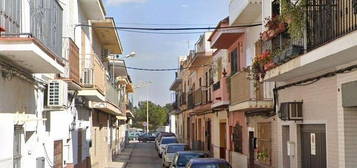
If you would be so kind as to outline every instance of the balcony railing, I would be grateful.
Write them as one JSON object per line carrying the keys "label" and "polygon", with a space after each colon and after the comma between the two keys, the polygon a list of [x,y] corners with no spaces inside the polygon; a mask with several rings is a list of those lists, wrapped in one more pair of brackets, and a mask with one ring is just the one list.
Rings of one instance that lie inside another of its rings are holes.
{"label": "balcony railing", "polygon": [[65,38],[63,44],[63,48],[64,58],[68,60],[68,71],[66,77],[70,79],[79,84],[80,83],[79,66],[80,61],[79,60],[79,49],[72,39],[68,38]]}
{"label": "balcony railing", "polygon": [[357,29],[357,9],[355,0],[307,0],[306,17],[307,15],[307,49],[311,50],[324,44],[330,41],[334,40],[351,32]]}
{"label": "balcony railing", "polygon": [[[27,1],[17,0],[0,0],[0,26],[5,28],[5,32],[0,36],[18,36],[22,34],[25,34],[35,38],[42,42],[49,50],[57,55],[57,56],[62,57],[62,16],[63,14],[61,6],[58,4],[57,0],[31,0]],[[22,1],[30,4],[28,5],[22,5]],[[28,11],[30,13],[23,13]],[[21,16],[27,16],[24,18]],[[29,18],[29,24],[28,21]]]}
{"label": "balcony railing", "polygon": [[231,89],[230,94],[230,98],[232,106],[233,105],[247,101],[253,101],[264,100],[264,92],[262,83],[257,86],[254,85],[254,80],[251,80],[247,78],[248,76],[248,72],[239,72],[239,73],[232,76],[230,80]]}
{"label": "balcony railing", "polygon": [[187,103],[187,94],[185,93],[181,93],[180,98],[181,102],[180,100],[180,105],[186,105]]}
{"label": "balcony railing", "polygon": [[193,109],[195,107],[195,103],[194,94],[193,93],[189,93],[188,96],[188,109]]}
{"label": "balcony railing", "polygon": [[119,96],[119,92],[118,88],[114,87],[114,85],[111,81],[107,81],[106,84],[106,92],[105,96],[106,100],[107,101],[118,107],[120,107]]}
{"label": "balcony railing", "polygon": [[291,59],[317,48],[325,44],[356,30],[357,30],[357,6],[355,0],[307,0],[307,4],[305,10],[306,15],[305,21],[306,25],[306,29],[305,38],[297,39],[291,39],[287,33],[284,33],[271,40],[271,48],[274,52],[275,49],[281,49],[281,51],[278,55],[278,57],[274,57],[274,62],[278,65],[285,63]]}

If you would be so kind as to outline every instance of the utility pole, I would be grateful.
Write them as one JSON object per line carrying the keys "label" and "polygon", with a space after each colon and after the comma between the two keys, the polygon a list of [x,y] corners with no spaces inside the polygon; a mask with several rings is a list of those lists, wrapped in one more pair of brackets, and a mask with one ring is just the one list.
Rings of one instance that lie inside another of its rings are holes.
{"label": "utility pole", "polygon": [[[146,128],[146,132],[149,133],[149,110],[148,97],[149,93],[148,95],[149,91],[147,91],[147,98],[146,103],[147,107],[146,111],[147,109],[146,116],[146,125],[147,123]],[[149,90],[148,87],[147,90]]]}

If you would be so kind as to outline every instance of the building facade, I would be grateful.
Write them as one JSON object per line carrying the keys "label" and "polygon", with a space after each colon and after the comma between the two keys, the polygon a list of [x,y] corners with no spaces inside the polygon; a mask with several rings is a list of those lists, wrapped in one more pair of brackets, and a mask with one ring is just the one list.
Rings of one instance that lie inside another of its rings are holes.
{"label": "building facade", "polygon": [[[104,7],[100,0],[86,1],[79,0],[74,3],[68,0],[62,1],[50,0],[45,3],[41,0],[33,0],[29,1],[19,0],[12,1],[2,0],[0,4],[1,13],[0,18],[0,50],[1,80],[0,127],[2,135],[8,137],[1,140],[0,167],[54,167],[58,168],[67,167],[103,167],[110,162],[113,155],[118,154],[125,144],[125,135],[127,116],[128,93],[133,91],[130,78],[126,70],[124,61],[110,57],[114,54],[122,54],[122,48],[118,34],[115,30],[107,32],[91,27],[98,26],[115,26],[114,20],[106,16]],[[101,155],[94,153],[99,150],[105,150]],[[103,33],[114,35],[110,37],[103,36]],[[101,159],[101,163],[96,163]]]}

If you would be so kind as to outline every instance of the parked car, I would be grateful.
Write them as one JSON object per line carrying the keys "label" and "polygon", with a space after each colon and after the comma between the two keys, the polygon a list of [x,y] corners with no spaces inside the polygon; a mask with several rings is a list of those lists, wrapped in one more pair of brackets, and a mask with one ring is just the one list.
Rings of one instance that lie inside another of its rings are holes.
{"label": "parked car", "polygon": [[134,131],[132,132],[128,132],[128,138],[130,141],[134,140],[138,140],[138,137],[143,134],[142,132]]}
{"label": "parked car", "polygon": [[175,137],[175,134],[173,133],[164,132],[160,132],[157,136],[155,140],[155,147],[157,151],[159,148],[159,144],[163,136],[164,137]]}
{"label": "parked car", "polygon": [[186,164],[186,168],[232,168],[232,167],[226,160],[214,158],[194,158],[196,159],[191,159],[187,165]]}
{"label": "parked car", "polygon": [[208,154],[203,152],[187,151],[181,151],[176,153],[170,166],[170,168],[185,168],[185,167],[190,160],[196,158],[207,158],[209,156]]}
{"label": "parked car", "polygon": [[141,135],[138,137],[138,140],[141,142],[155,141],[155,137],[156,138],[154,134],[152,133],[145,133]]}
{"label": "parked car", "polygon": [[163,163],[162,164],[165,168],[170,166],[177,151],[178,152],[188,150],[188,146],[186,144],[172,143],[174,144],[169,144],[165,147],[162,155],[162,159]]}
{"label": "parked car", "polygon": [[162,138],[161,139],[161,140],[159,144],[158,150],[158,154],[161,159],[162,155],[162,154],[166,146],[166,145],[174,143],[178,143],[178,141],[176,137],[164,137]]}

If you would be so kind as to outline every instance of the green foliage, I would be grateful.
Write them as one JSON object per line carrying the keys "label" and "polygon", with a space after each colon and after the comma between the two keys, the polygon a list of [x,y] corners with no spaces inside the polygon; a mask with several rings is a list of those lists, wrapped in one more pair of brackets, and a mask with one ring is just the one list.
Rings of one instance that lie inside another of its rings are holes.
{"label": "green foliage", "polygon": [[[149,128],[150,130],[154,130],[161,126],[165,126],[167,123],[168,117],[168,113],[170,109],[170,106],[168,105],[162,107],[162,106],[155,104],[149,101],[148,104],[149,108]],[[134,108],[134,115],[135,117],[133,121],[133,125],[134,127],[146,129],[143,125],[144,122],[146,122],[147,106],[146,101],[138,102],[138,106]]]}
{"label": "green foliage", "polygon": [[303,37],[304,30],[305,26],[305,18],[304,13],[305,15],[305,9],[307,1],[305,0],[300,0],[295,4],[291,3],[290,0],[281,0],[281,17],[287,24],[288,22],[288,32],[290,35],[292,39],[299,39]]}

